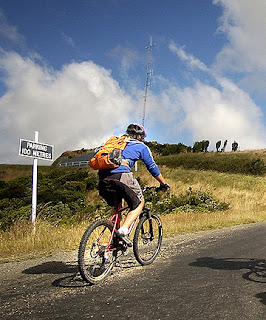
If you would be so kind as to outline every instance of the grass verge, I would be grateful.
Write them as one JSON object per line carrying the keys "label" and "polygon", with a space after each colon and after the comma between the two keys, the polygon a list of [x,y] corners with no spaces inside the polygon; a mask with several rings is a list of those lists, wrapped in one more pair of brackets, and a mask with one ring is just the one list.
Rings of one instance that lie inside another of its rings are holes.
{"label": "grass verge", "polygon": [[[225,202],[230,203],[230,209],[222,212],[197,213],[187,212],[177,212],[170,214],[161,216],[163,224],[164,237],[170,237],[177,234],[213,229],[217,229],[234,225],[252,223],[266,220],[266,180],[262,177],[244,176],[246,175],[220,173],[212,171],[203,171],[176,169],[170,169],[166,167],[160,167],[165,180],[171,185],[171,192],[177,196],[185,192],[190,188],[193,190],[199,190],[210,192],[217,198]],[[65,226],[58,226],[52,225],[44,221],[39,220],[36,224],[36,233],[32,234],[32,224],[19,221],[6,232],[0,232],[0,261],[3,262],[48,255],[58,251],[76,250],[78,246],[83,233],[91,221],[84,221],[78,224],[74,224]],[[154,185],[154,179],[149,175],[144,167],[140,163],[136,176],[141,177],[142,182],[146,185]]]}

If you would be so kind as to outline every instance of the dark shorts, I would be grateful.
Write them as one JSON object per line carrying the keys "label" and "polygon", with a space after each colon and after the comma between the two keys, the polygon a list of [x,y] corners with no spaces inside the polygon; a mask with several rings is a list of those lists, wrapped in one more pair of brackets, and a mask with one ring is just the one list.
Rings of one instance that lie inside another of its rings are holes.
{"label": "dark shorts", "polygon": [[117,173],[104,177],[99,177],[99,194],[105,199],[108,204],[113,207],[117,207],[123,198],[126,201],[131,210],[136,209],[142,201],[143,197],[142,191],[137,180],[134,178],[132,173]]}

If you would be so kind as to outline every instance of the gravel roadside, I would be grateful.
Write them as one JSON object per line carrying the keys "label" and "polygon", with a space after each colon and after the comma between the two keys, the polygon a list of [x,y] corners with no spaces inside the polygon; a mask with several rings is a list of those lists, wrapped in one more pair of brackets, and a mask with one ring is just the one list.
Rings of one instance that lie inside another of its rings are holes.
{"label": "gravel roadside", "polygon": [[[253,224],[230,227],[218,230],[212,230],[185,234],[163,239],[162,250],[154,263],[145,267],[140,266],[130,250],[128,255],[121,257],[106,280],[94,286],[81,280],[77,266],[77,250],[69,252],[60,252],[48,257],[40,257],[28,260],[0,264],[0,296],[1,300],[0,319],[66,319],[66,316],[61,316],[61,310],[68,309],[64,312],[69,315],[68,311],[73,312],[72,303],[84,303],[91,313],[90,307],[102,310],[109,310],[109,298],[105,296],[105,292],[114,288],[114,292],[110,295],[110,300],[114,296],[118,299],[113,302],[116,308],[121,308],[123,302],[117,294],[117,287],[124,294],[125,288],[120,288],[118,284],[131,282],[140,288],[142,284],[142,279],[153,277],[155,285],[158,272],[163,272],[173,266],[173,261],[178,261],[179,265],[203,248],[214,248],[224,240],[230,243],[230,237],[250,228],[257,227]],[[266,222],[256,224],[260,227],[265,228]],[[135,284],[135,279],[139,279],[139,284]],[[82,308],[74,311],[78,312],[82,312]],[[70,318],[76,319],[81,317],[74,317]]]}
{"label": "gravel roadside", "polygon": [[[161,263],[175,255],[186,250],[192,250],[200,245],[204,246],[204,243],[214,241],[218,238],[228,236],[235,232],[249,228],[253,225],[239,225],[237,226],[229,227],[217,230],[199,231],[201,232],[190,233],[179,235],[169,238],[164,238],[163,240],[161,252],[155,262]],[[20,275],[25,270],[29,270],[35,266],[40,266],[54,262],[54,273],[57,272],[56,268],[61,268],[59,272],[63,273],[62,267],[65,266],[67,272],[67,266],[72,267],[73,273],[78,271],[76,270],[77,263],[77,250],[72,251],[56,253],[48,257],[41,257],[14,262],[9,262],[0,264],[0,282],[13,279]],[[133,267],[139,267],[141,268],[135,260],[131,252],[125,257],[121,261],[122,264],[126,262]],[[125,267],[128,274],[131,268]],[[257,224],[266,224],[266,222],[261,222]],[[68,272],[69,274],[69,267]]]}

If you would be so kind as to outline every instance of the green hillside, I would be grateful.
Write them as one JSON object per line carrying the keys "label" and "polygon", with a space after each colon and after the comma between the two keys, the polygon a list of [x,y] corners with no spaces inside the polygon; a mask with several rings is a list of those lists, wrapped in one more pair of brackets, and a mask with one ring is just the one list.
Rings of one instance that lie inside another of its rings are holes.
{"label": "green hillside", "polygon": [[[165,156],[156,155],[156,160],[165,179],[171,186],[170,192],[159,194],[148,194],[146,198],[147,205],[153,210],[160,214],[163,222],[165,236],[170,236],[175,234],[222,227],[265,220],[266,212],[265,150],[248,152],[212,153],[183,153]],[[83,232],[90,222],[100,217],[109,217],[110,209],[104,201],[99,197],[97,189],[97,172],[87,167],[38,166],[37,235],[32,235],[30,231],[32,166],[20,165],[0,165],[0,258],[28,254],[32,252],[43,253],[76,248]],[[157,185],[156,181],[151,177],[143,164],[139,162],[138,171],[134,173],[142,185]]]}
{"label": "green hillside", "polygon": [[181,153],[173,155],[161,156],[156,158],[158,165],[166,165],[167,167],[174,168],[180,167],[185,169],[206,170],[212,170],[220,172],[229,173],[234,173],[251,175],[258,176],[266,176],[266,150],[262,150],[255,152],[229,152],[219,153],[215,152],[189,153]]}

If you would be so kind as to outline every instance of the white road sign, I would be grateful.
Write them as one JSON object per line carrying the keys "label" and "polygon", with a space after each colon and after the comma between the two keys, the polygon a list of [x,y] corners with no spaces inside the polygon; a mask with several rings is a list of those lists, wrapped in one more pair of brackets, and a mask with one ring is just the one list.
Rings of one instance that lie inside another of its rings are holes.
{"label": "white road sign", "polygon": [[20,142],[19,155],[43,160],[48,160],[52,161],[53,159],[53,153],[54,147],[51,145],[49,145],[37,142],[26,140],[20,139]]}

